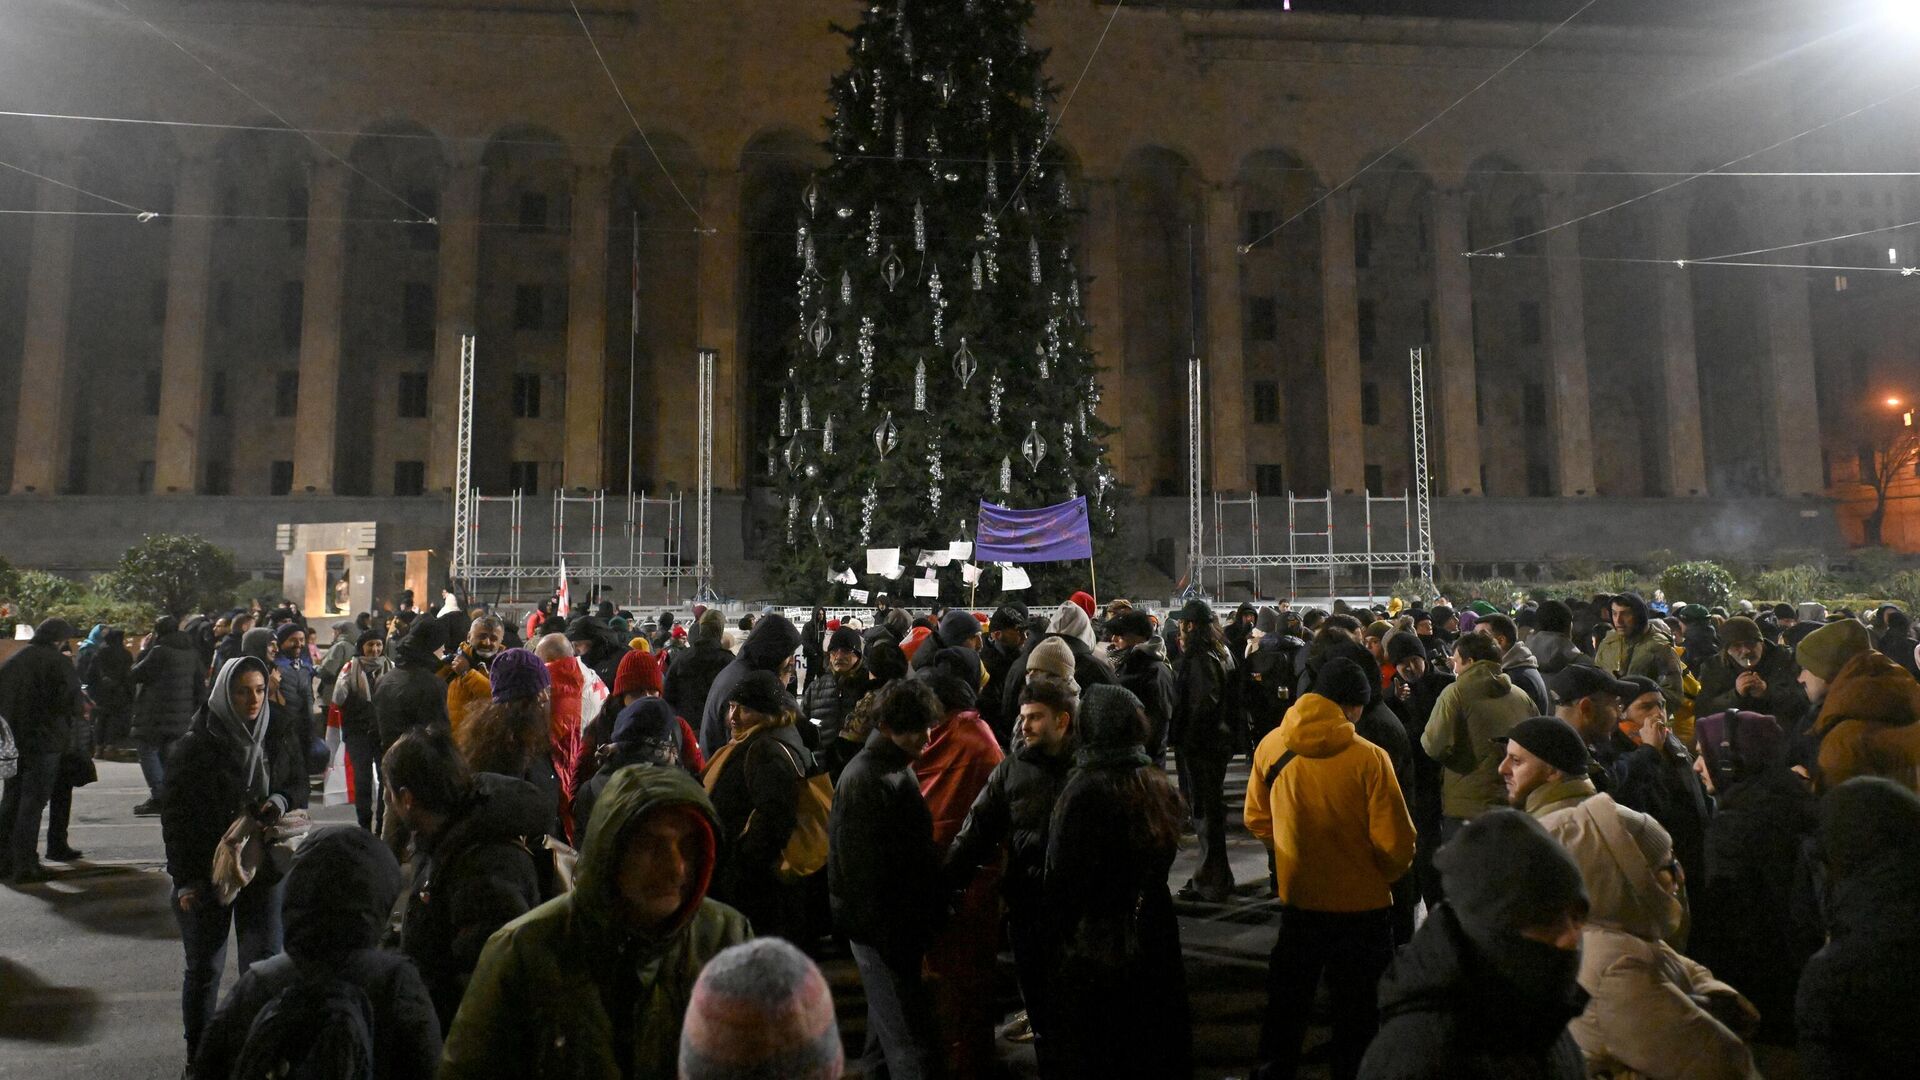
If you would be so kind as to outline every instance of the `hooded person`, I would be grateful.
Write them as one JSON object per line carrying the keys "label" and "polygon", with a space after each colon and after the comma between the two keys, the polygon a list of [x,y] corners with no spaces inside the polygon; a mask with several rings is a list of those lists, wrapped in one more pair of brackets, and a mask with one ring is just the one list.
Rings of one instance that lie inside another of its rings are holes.
{"label": "hooded person", "polygon": [[1587,1007],[1589,997],[1579,984],[1581,925],[1589,905],[1579,867],[1536,821],[1516,810],[1498,808],[1469,821],[1435,857],[1447,896],[1394,959],[1379,986],[1381,1026],[1357,1073],[1364,1080],[1500,1080],[1523,1077],[1545,1080],[1583,1080],[1589,1074],[1567,1025]]}
{"label": "hooded person", "polygon": [[679,769],[631,766],[616,773],[595,805],[578,859],[574,888],[504,927],[488,940],[446,1040],[438,1080],[543,1076],[666,1077],[674,1075],[683,1022],[701,968],[721,951],[752,936],[745,917],[706,895],[714,865],[717,819],[699,783]]}
{"label": "hooded person", "polygon": [[206,698],[207,667],[200,662],[191,641],[171,615],[158,618],[151,641],[133,665],[132,678],[138,690],[134,701],[132,733],[137,747],[142,773],[149,790],[149,799],[134,808],[136,816],[157,815],[164,790],[165,761],[174,742],[186,733],[201,702]]}
{"label": "hooded person", "polygon": [[740,654],[713,679],[702,708],[698,731],[701,750],[710,758],[729,741],[728,707],[735,689],[750,672],[759,671],[773,674],[784,685],[791,672],[790,664],[800,644],[800,633],[784,616],[775,613],[767,615],[758,621],[741,647]]}
{"label": "hooded person", "polygon": [[422,978],[409,957],[378,948],[401,887],[401,870],[391,853],[373,833],[338,825],[313,832],[294,855],[285,880],[286,953],[259,962],[243,973],[207,1029],[190,1068],[193,1078],[225,1080],[261,1049],[257,1041],[286,1050],[303,1044],[310,1053],[325,1048],[316,1037],[325,1018],[326,987],[339,982],[362,993],[369,1007],[373,1076],[431,1076],[441,1055],[441,1026]]}
{"label": "hooded person", "polygon": [[619,661],[628,650],[622,642],[623,637],[612,628],[604,616],[583,616],[569,621],[565,634],[575,653],[600,679],[605,685],[610,686],[616,681]]}
{"label": "hooded person", "polygon": [[1857,776],[1882,776],[1913,789],[1920,786],[1920,685],[1906,671],[1867,645],[1867,630],[1854,619],[1842,619],[1808,635],[1800,646],[1802,681],[1811,698],[1816,683],[1823,692],[1809,736],[1817,745],[1816,791],[1825,791]]}
{"label": "hooded person", "polygon": [[590,819],[593,806],[617,772],[631,764],[678,768],[697,776],[699,771],[691,767],[686,755],[690,748],[697,752],[690,736],[685,733],[685,725],[661,698],[643,696],[625,707],[613,724],[610,740],[599,747],[591,761],[585,762],[591,769],[575,788],[573,818],[581,826]]}
{"label": "hooded person", "polygon": [[1611,608],[1614,628],[1601,642],[1595,653],[1595,664],[1616,676],[1643,675],[1658,683],[1666,699],[1669,716],[1678,713],[1686,701],[1683,670],[1670,635],[1664,627],[1653,623],[1647,602],[1636,593],[1625,593],[1613,598]]}
{"label": "hooded person", "polygon": [[934,665],[936,656],[946,648],[966,648],[978,654],[981,646],[983,634],[980,625],[967,610],[956,608],[948,611],[941,616],[926,645],[910,655],[912,671],[918,672]]}
{"label": "hooded person", "polygon": [[438,677],[439,624],[432,619],[416,619],[393,649],[394,668],[375,688],[373,700],[382,755],[405,732],[426,727],[449,727],[446,684]]}
{"label": "hooded person", "polygon": [[1544,676],[1551,676],[1569,664],[1579,662],[1587,657],[1574,644],[1572,637],[1572,611],[1566,603],[1558,600],[1548,600],[1541,603],[1534,614],[1535,628],[1525,638],[1525,643],[1536,659]]}
{"label": "hooded person", "polygon": [[216,1003],[230,928],[237,939],[239,972],[281,949],[282,876],[268,859],[228,905],[219,902],[213,882],[214,854],[227,830],[244,814],[270,826],[290,809],[304,806],[308,785],[303,757],[283,716],[268,707],[268,664],[255,656],[243,656],[226,662],[188,732],[175,744],[167,765],[168,782],[160,815],[167,871],[173,883],[172,904],[180,928],[186,963],[182,992],[184,1029],[190,1059]]}
{"label": "hooded person", "polygon": [[1920,1028],[1912,1020],[1920,1006],[1920,984],[1913,976],[1920,963],[1920,799],[1901,785],[1880,777],[1863,777],[1837,785],[1822,798],[1820,836],[1829,883],[1826,916],[1829,939],[1806,965],[1798,987],[1796,1017],[1801,1075],[1820,1080],[1905,1077],[1920,1058]]}
{"label": "hooded person", "polygon": [[1683,939],[1686,910],[1680,897],[1683,879],[1676,866],[1669,834],[1650,816],[1622,807],[1604,792],[1540,820],[1543,828],[1563,845],[1579,867],[1591,902],[1582,938],[1580,985],[1593,998],[1588,1008],[1569,1025],[1593,1075],[1666,1075],[1745,1080],[1759,1077],[1744,1041],[1759,1018],[1750,1003],[1709,969],[1679,953],[1668,941]]}

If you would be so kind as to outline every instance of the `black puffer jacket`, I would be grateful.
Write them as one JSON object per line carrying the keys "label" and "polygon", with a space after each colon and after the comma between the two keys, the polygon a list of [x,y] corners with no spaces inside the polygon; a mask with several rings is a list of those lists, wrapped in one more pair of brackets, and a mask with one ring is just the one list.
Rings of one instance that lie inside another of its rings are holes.
{"label": "black puffer jacket", "polygon": [[870,680],[864,665],[857,663],[851,671],[841,676],[822,668],[811,677],[803,694],[801,709],[803,719],[812,721],[817,725],[819,742],[824,746],[836,737],[845,718],[867,692]]}
{"label": "black puffer jacket", "polygon": [[435,726],[445,729],[449,725],[446,684],[437,674],[437,661],[433,654],[438,628],[432,620],[420,619],[415,622],[395,650],[395,669],[379,681],[373,697],[377,735],[383,752],[403,734],[416,728]]}
{"label": "black puffer jacket", "polygon": [[932,839],[932,818],[921,793],[911,759],[881,731],[874,731],[840,777],[829,822],[829,886],[834,927],[852,941],[911,956],[924,950],[939,929],[938,914],[942,907],[938,856]]}
{"label": "black puffer jacket", "polygon": [[703,753],[710,757],[730,739],[726,718],[728,697],[749,671],[777,672],[800,646],[799,631],[782,615],[770,614],[758,620],[741,649],[740,655],[715,677],[704,700],[697,732]]}
{"label": "black puffer jacket", "polygon": [[1008,668],[1002,693],[1002,709],[1007,717],[1017,717],[1019,709],[1018,697],[1025,684],[1028,661],[1033,650],[1043,641],[1055,638],[1064,641],[1072,653],[1075,661],[1075,679],[1083,694],[1089,686],[1115,684],[1117,680],[1111,667],[1086,642],[1075,636],[1049,632],[1029,635],[1020,655]]}
{"label": "black puffer jacket", "polygon": [[132,678],[139,689],[135,702],[132,732],[137,739],[155,744],[164,744],[185,735],[207,693],[206,676],[190,638],[182,631],[173,631],[159,636],[133,666]]}
{"label": "black puffer jacket", "polygon": [[662,695],[678,715],[693,725],[702,720],[710,690],[720,673],[737,660],[735,655],[717,641],[703,638],[684,650],[674,653],[665,671]]}
{"label": "black puffer jacket", "polygon": [[1494,971],[1467,936],[1450,906],[1442,903],[1398,953],[1379,985],[1380,1029],[1361,1064],[1360,1080],[1585,1080],[1585,1062],[1566,1025],[1583,1011],[1588,997],[1569,977],[1567,993],[1529,992]]}
{"label": "black puffer jacket", "polygon": [[373,1074],[382,1077],[428,1077],[436,1070],[441,1050],[440,1026],[419,973],[406,957],[376,948],[401,887],[400,869],[382,841],[371,833],[348,825],[318,830],[302,844],[289,872],[285,900],[286,952],[252,966],[241,978],[206,1028],[190,1074],[206,1080],[227,1080],[256,1018],[276,996],[302,979],[337,977],[364,990],[372,1010]]}
{"label": "black puffer jacket", "polygon": [[494,931],[538,905],[540,898],[534,858],[522,838],[545,831],[553,813],[544,793],[527,781],[494,774],[475,774],[472,799],[435,836],[419,838],[413,884],[403,916],[400,947],[418,966],[443,1029],[450,1025],[483,946]]}
{"label": "black puffer jacket", "polygon": [[42,634],[36,634],[31,644],[0,665],[0,716],[7,718],[21,754],[62,753],[70,748],[81,713],[81,690],[74,664],[58,650],[58,633],[45,633],[45,623]]}
{"label": "black puffer jacket", "polygon": [[1046,851],[1053,811],[1072,767],[1071,750],[1056,758],[1029,744],[997,764],[973,804],[945,858],[947,888],[954,892],[965,887],[980,867],[992,861],[1004,845],[1009,855],[1003,881],[1003,894],[1009,906],[1037,912],[1044,896]]}
{"label": "black puffer jacket", "polygon": [[1765,693],[1749,697],[1741,695],[1736,686],[1743,671],[1724,650],[1695,668],[1701,687],[1695,699],[1694,713],[1698,718],[1729,710],[1751,711],[1773,716],[1785,732],[1792,735],[1805,731],[1810,719],[1811,708],[1803,689],[1798,682],[1799,667],[1791,649],[1765,641],[1760,659],[1752,668],[1768,686]]}
{"label": "black puffer jacket", "polygon": [[1164,756],[1175,706],[1176,687],[1172,669],[1165,659],[1164,648],[1159,638],[1151,638],[1120,653],[1115,657],[1115,670],[1118,683],[1133,694],[1141,703],[1148,719],[1149,729],[1145,745],[1149,755],[1160,761]]}

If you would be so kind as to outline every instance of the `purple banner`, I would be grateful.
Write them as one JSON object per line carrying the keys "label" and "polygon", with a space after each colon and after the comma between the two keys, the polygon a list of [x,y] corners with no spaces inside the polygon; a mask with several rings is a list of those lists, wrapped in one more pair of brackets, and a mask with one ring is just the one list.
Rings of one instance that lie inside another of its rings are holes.
{"label": "purple banner", "polygon": [[1029,510],[1008,509],[985,501],[980,502],[978,530],[973,553],[975,562],[1025,563],[1092,559],[1093,551],[1089,520],[1085,496],[1057,505]]}

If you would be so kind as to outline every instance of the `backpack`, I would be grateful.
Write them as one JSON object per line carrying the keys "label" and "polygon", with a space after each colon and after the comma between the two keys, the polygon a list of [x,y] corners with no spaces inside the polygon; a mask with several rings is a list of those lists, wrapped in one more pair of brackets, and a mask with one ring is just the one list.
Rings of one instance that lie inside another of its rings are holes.
{"label": "backpack", "polygon": [[789,745],[775,740],[793,763],[800,780],[795,827],[782,853],[778,873],[782,879],[791,882],[811,876],[826,865],[828,853],[828,824],[833,802],[832,777],[816,765],[811,774]]}
{"label": "backpack", "polygon": [[231,1080],[371,1080],[374,1076],[373,1006],[363,988],[335,974],[320,978],[300,978],[276,994],[253,1019],[230,1074]]}

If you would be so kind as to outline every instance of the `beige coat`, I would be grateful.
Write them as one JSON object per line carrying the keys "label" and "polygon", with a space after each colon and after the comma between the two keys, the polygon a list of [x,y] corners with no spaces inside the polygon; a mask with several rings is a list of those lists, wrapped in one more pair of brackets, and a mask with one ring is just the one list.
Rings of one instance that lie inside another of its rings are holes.
{"label": "beige coat", "polygon": [[1739,994],[1701,965],[1682,956],[1663,940],[1676,935],[1683,921],[1683,906],[1662,888],[1624,822],[1636,812],[1619,807],[1609,795],[1599,794],[1541,819],[1541,824],[1565,846],[1581,869],[1592,902],[1583,941],[1579,983],[1593,998],[1584,1013],[1568,1025],[1585,1058],[1589,1077],[1689,1080],[1747,1080],[1760,1077],[1742,1039],[1695,1002],[1696,997]]}

